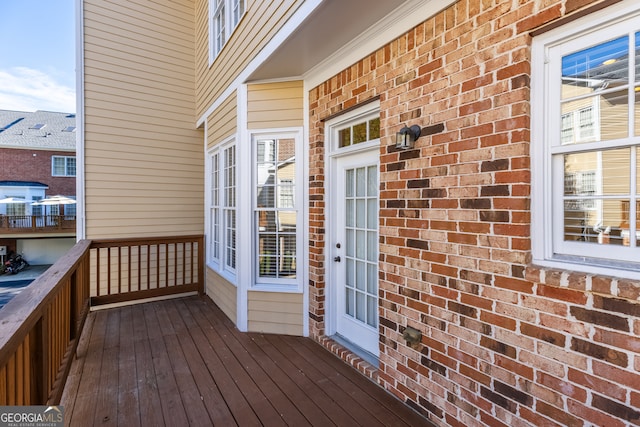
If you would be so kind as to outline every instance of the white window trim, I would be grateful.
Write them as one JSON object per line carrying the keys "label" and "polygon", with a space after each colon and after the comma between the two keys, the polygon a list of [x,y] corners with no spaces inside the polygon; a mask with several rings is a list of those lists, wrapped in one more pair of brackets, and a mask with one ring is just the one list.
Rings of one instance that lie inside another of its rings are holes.
{"label": "white window trim", "polygon": [[[640,8],[632,1],[625,1],[533,38],[532,46],[531,114],[531,172],[532,176],[531,207],[531,236],[533,263],[543,267],[573,270],[593,274],[611,275],[633,279],[640,279],[640,264],[615,259],[620,249],[627,249],[627,260],[629,252],[640,253],[640,248],[616,247],[610,245],[597,247],[600,251],[604,251],[611,256],[611,260],[597,259],[590,257],[557,253],[557,249],[575,246],[576,243],[563,241],[562,221],[558,219],[558,206],[561,206],[564,180],[560,179],[553,180],[563,169],[561,162],[551,160],[554,149],[549,143],[553,129],[561,130],[560,104],[554,101],[553,92],[560,90],[551,86],[558,83],[551,80],[549,64],[554,59],[550,57],[550,50],[564,44],[573,52],[581,49],[582,44],[571,46],[570,42],[576,39],[591,40],[594,44],[614,37],[607,35],[602,38],[602,32],[614,25],[640,17]],[[615,142],[604,141],[596,143],[600,149],[615,147]],[[575,144],[575,151],[586,150],[591,143]],[[637,31],[640,27],[637,23],[626,23]],[[558,49],[558,54],[561,58],[565,54]],[[636,214],[632,205],[630,216]]]}
{"label": "white window trim", "polygon": [[[77,173],[77,161],[76,156],[52,156],[51,159],[51,176],[54,177],[76,177]],[[56,174],[55,171],[55,160],[57,159],[64,159],[65,165],[65,173],[63,174]],[[68,160],[70,159],[74,159],[76,163],[76,173],[72,175],[68,174]]]}
{"label": "white window trim", "polygon": [[[208,16],[209,30],[209,66],[211,66],[229,40],[245,14],[247,9],[246,0],[221,0],[220,8],[218,8],[218,0],[209,0],[209,12]],[[224,9],[224,41],[218,50],[216,40],[216,29],[213,23],[218,11],[223,7]],[[242,13],[239,17],[237,22],[234,22],[233,15],[234,12],[233,7],[242,3]]]}
{"label": "white window trim", "polygon": [[[206,175],[207,203],[206,214],[207,234],[209,237],[207,244],[207,266],[221,276],[230,283],[237,287],[237,273],[239,257],[239,251],[237,231],[238,223],[238,219],[237,215],[239,202],[238,193],[238,147],[235,136],[231,136],[207,151]],[[226,265],[226,225],[224,215],[224,188],[225,184],[224,169],[224,154],[225,150],[232,147],[236,147],[235,179],[236,191],[236,268],[233,269]],[[219,239],[218,258],[214,258],[211,246],[214,242],[212,241],[213,229],[211,214],[212,206],[211,194],[212,188],[212,157],[217,154],[218,156],[218,204],[220,219],[219,218],[220,234]]]}
{"label": "white window trim", "polygon": [[[251,211],[252,249],[251,253],[252,267],[252,285],[248,290],[255,291],[290,293],[304,293],[304,279],[308,253],[304,249],[304,236],[307,230],[305,202],[305,179],[305,168],[303,138],[302,128],[284,128],[282,129],[256,130],[249,131],[249,141],[251,141],[251,163],[252,167],[251,184]],[[256,211],[255,200],[255,186],[256,178],[255,173],[256,157],[255,142],[258,138],[275,139],[294,138],[296,156],[295,169],[296,183],[294,187],[294,200],[296,208],[296,260],[297,266],[295,279],[280,279],[258,278],[257,230],[255,228],[255,215]]]}

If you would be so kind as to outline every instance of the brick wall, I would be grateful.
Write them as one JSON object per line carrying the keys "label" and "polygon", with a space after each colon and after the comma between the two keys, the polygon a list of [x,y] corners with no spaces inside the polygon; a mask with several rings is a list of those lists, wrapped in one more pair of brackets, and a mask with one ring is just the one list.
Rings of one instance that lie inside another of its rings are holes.
{"label": "brick wall", "polygon": [[[325,331],[325,269],[324,140],[322,119],[378,95],[381,103],[380,266],[380,356],[379,383],[439,425],[465,426],[578,425],[619,426],[640,423],[640,284],[626,280],[536,268],[530,264],[530,199],[529,118],[530,30],[599,1],[561,0],[463,0],[310,91],[310,334],[321,342]],[[415,150],[396,151],[393,134],[406,123],[427,127],[429,135],[419,138]],[[415,350],[405,343],[401,334],[408,325],[423,332],[422,344]]]}
{"label": "brick wall", "polygon": [[0,180],[33,181],[39,182],[50,186],[45,195],[59,195],[72,196],[76,194],[76,182],[75,177],[56,177],[52,176],[52,156],[74,156],[74,153],[53,151],[18,149],[0,148]]}

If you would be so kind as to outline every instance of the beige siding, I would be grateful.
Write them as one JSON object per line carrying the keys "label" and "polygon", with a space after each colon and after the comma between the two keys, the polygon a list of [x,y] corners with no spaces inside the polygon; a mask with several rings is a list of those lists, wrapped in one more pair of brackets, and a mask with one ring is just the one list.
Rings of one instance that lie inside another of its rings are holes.
{"label": "beige siding", "polygon": [[276,333],[299,336],[303,334],[303,294],[261,292],[250,292],[248,294],[248,331],[257,332]]}
{"label": "beige siding", "polygon": [[100,0],[86,0],[84,4],[85,94],[85,161],[86,229],[88,238],[113,237],[139,237],[203,233],[203,132],[195,128],[195,59],[193,49],[195,41],[195,4],[189,0],[150,2],[146,0],[114,0],[106,4]]}
{"label": "beige siding", "polygon": [[247,12],[212,65],[209,67],[209,43],[208,0],[197,0],[196,9],[196,62],[197,84],[196,88],[197,98],[197,116],[200,117],[231,83],[270,40],[305,0],[253,0],[247,2]]}
{"label": "beige siding", "polygon": [[206,293],[235,325],[237,318],[237,288],[214,271],[207,267],[206,276]]}
{"label": "beige siding", "polygon": [[207,118],[208,144],[208,148],[211,148],[226,138],[236,133],[237,129],[237,101],[236,92],[235,92],[226,100]]}
{"label": "beige siding", "polygon": [[248,86],[248,129],[258,129],[292,127],[301,127],[303,124],[303,81],[291,81],[289,82],[283,82],[264,84],[253,84]]}

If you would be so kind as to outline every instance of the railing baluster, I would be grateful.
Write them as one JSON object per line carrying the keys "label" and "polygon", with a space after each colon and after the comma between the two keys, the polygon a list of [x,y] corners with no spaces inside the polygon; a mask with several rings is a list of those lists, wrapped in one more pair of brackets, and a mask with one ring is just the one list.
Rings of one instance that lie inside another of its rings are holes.
{"label": "railing baluster", "polygon": [[169,273],[169,261],[170,243],[169,245],[168,243],[163,245],[165,248],[165,287],[169,287],[170,286]]}
{"label": "railing baluster", "polygon": [[121,252],[121,248],[119,245],[117,248],[117,272],[118,292],[119,294],[122,293],[122,280],[121,273],[122,267]]}
{"label": "railing baluster", "polygon": [[127,275],[128,273],[127,282],[128,286],[127,287],[128,292],[131,292],[131,280],[132,282],[131,266],[132,246],[128,245],[130,246],[127,246],[127,258],[128,262],[127,267]]}

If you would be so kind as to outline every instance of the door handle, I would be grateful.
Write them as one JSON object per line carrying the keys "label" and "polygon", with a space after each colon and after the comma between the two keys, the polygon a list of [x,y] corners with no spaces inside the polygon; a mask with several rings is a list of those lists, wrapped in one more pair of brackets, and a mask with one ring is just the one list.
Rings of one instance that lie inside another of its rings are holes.
{"label": "door handle", "polygon": [[339,256],[335,256],[333,260],[335,261],[333,262],[341,262],[341,257]]}

